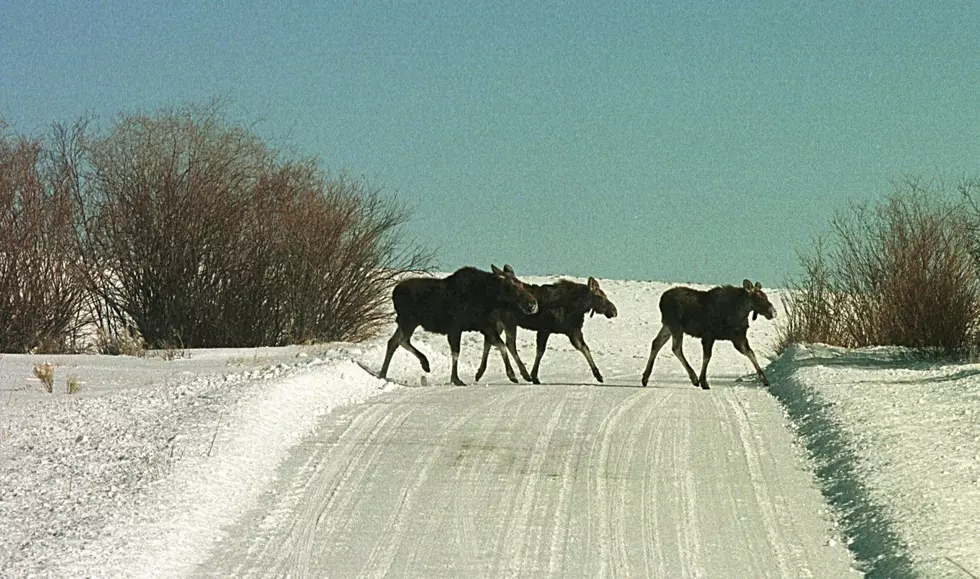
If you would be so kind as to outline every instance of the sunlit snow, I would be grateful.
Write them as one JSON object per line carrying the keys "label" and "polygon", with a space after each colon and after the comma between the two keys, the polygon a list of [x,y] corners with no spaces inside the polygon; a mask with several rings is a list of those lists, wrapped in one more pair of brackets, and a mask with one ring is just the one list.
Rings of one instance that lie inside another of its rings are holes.
{"label": "sunlit snow", "polygon": [[[388,400],[457,396],[448,384],[449,358],[446,338],[419,331],[413,340],[432,362],[432,373],[424,377],[415,358],[403,350],[396,352],[387,383],[363,370],[380,366],[387,334],[366,343],[323,346],[191,351],[173,360],[154,357],[0,355],[0,576],[185,576],[210,570],[215,552],[235,548],[226,541],[246,514],[275,499],[282,505],[295,504],[277,495],[303,486],[286,478],[285,460],[302,456],[303,445],[322,445],[316,434],[336,410]],[[969,577],[980,572],[980,366],[924,363],[909,352],[891,348],[848,351],[819,345],[795,346],[773,362],[777,320],[752,324],[748,337],[773,383],[768,391],[756,382],[750,363],[726,343],[718,343],[708,371],[713,390],[696,391],[667,347],[658,356],[648,391],[702,396],[698,404],[713,403],[723,421],[728,404],[751,404],[738,424],[718,426],[736,434],[780,433],[796,450],[774,471],[750,460],[744,481],[772,520],[809,512],[813,520],[780,523],[806,528],[822,546],[807,557],[826,557],[830,568],[850,567],[884,575],[917,571],[928,576]],[[587,318],[584,334],[607,385],[596,386],[586,363],[563,336],[553,336],[541,365],[542,386],[557,394],[635,396],[651,340],[659,328],[658,296],[670,283],[599,280],[619,311],[617,319]],[[619,553],[615,531],[584,551],[586,559],[548,557],[548,549],[568,539],[554,531],[532,559],[516,530],[502,535],[498,558],[525,557],[491,564],[500,574],[534,574],[535,564],[554,576],[578,571],[614,573],[630,554]],[[508,384],[496,351],[487,376],[479,385],[471,381],[482,350],[482,336],[466,334],[459,373],[470,384],[462,401],[496,389],[540,387]],[[682,575],[698,576],[710,568],[709,545],[739,544],[691,521],[692,527],[678,530],[698,551],[679,566]],[[814,490],[800,498],[771,496],[774,478],[796,477]],[[30,370],[34,364],[47,361],[56,365],[55,393],[46,393]],[[570,440],[540,439],[527,450],[532,458],[561,443],[574,447],[583,435],[569,428]],[[358,569],[332,569],[322,560],[298,571],[312,576],[356,574]],[[641,480],[697,481],[696,472],[649,472]],[[767,573],[792,576],[815,569],[790,569],[793,554],[787,551]],[[533,362],[534,334],[520,331],[519,348],[526,364]],[[397,560],[397,547],[379,559],[391,572],[412,567]],[[582,483],[599,497],[617,490],[598,479]],[[699,368],[700,344],[687,337],[685,354]],[[287,515],[268,516],[266,533],[275,533]],[[576,499],[563,494],[551,498],[557,507],[570,508]],[[522,518],[543,517],[529,497]],[[665,574],[670,568],[647,558],[648,572]],[[68,375],[80,381],[79,393],[66,393]],[[675,461],[676,468],[700,468],[697,461]],[[606,450],[594,458],[613,461],[619,455]],[[629,516],[629,510],[611,507],[610,516]],[[616,428],[637,430],[644,425],[623,423]],[[572,493],[575,486],[556,486],[558,493]],[[556,278],[530,277],[528,281],[543,283]],[[776,302],[780,292],[766,288]]]}

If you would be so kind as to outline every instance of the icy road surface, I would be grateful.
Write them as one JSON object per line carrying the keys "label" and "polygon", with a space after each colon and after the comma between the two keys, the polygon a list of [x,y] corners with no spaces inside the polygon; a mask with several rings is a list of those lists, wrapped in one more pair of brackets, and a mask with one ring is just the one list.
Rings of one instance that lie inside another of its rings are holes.
{"label": "icy road surface", "polygon": [[[496,353],[483,384],[448,387],[449,359],[445,337],[419,332],[414,341],[432,362],[432,373],[424,375],[414,357],[402,350],[395,355],[389,376],[406,387],[374,378],[360,367],[380,367],[387,335],[362,344],[311,348],[193,351],[172,361],[118,357],[4,355],[0,361],[0,526],[6,534],[0,545],[0,577],[440,577],[843,577],[859,575],[847,538],[865,529],[837,527],[839,511],[825,502],[811,460],[782,402],[755,380],[750,363],[727,343],[718,343],[709,369],[712,391],[695,389],[670,351],[660,353],[648,388],[638,387],[650,343],[659,328],[658,297],[669,284],[604,280],[603,287],[620,311],[619,318],[587,318],[584,334],[607,383],[596,384],[581,354],[562,336],[553,336],[541,366],[542,386],[507,383]],[[471,382],[483,348],[479,334],[464,334],[460,375]],[[748,336],[765,366],[777,326],[762,320],[752,325]],[[57,389],[49,395],[31,375],[31,366],[43,360],[57,366]],[[518,345],[528,365],[533,361],[534,334],[521,330]],[[64,380],[74,374],[83,384],[78,394],[64,393]],[[690,363],[700,365],[700,345],[686,340]],[[854,426],[880,431],[871,413]]]}
{"label": "icy road surface", "polygon": [[852,577],[850,553],[835,541],[823,499],[805,470],[781,410],[764,390],[754,387],[718,387],[708,393],[677,381],[652,388],[569,385],[406,388],[330,414],[316,435],[295,450],[279,472],[281,483],[240,520],[199,571],[210,576],[453,576]]}

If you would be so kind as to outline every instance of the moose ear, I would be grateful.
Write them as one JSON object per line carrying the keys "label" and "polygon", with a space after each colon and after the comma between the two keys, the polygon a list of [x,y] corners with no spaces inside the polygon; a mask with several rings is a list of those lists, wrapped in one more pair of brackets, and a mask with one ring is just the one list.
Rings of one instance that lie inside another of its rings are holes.
{"label": "moose ear", "polygon": [[503,276],[504,274],[505,273],[496,266],[492,264],[491,265],[491,269],[492,273],[499,276]]}
{"label": "moose ear", "polygon": [[756,282],[754,287],[755,287],[756,290],[761,290],[762,288],[761,284],[760,282]]}
{"label": "moose ear", "polygon": [[589,277],[588,280],[588,286],[590,290],[595,291],[599,289],[599,284],[597,280],[593,277]]}
{"label": "moose ear", "polygon": [[506,263],[503,269],[504,273],[511,275],[515,275],[514,269],[513,269],[511,265],[507,264]]}
{"label": "moose ear", "polygon": [[743,288],[750,291],[753,289],[753,285],[751,281],[747,279],[743,279]]}

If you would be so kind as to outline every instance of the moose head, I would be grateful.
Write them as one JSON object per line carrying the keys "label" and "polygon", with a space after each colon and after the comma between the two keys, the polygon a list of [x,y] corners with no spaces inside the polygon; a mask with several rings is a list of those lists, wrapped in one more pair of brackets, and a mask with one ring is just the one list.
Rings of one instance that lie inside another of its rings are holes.
{"label": "moose head", "polygon": [[528,290],[524,285],[522,281],[517,278],[513,269],[509,264],[505,264],[503,271],[495,265],[491,264],[491,270],[494,275],[503,282],[501,285],[499,299],[504,302],[509,303],[514,303],[525,313],[531,315],[535,314],[538,310],[538,304],[536,299]]}
{"label": "moose head", "polygon": [[614,304],[609,300],[604,292],[600,287],[598,282],[594,277],[589,277],[588,282],[588,287],[590,291],[590,306],[591,310],[590,317],[597,313],[604,315],[608,318],[616,317],[618,313]]}
{"label": "moose head", "polygon": [[776,313],[766,294],[762,290],[761,283],[757,282],[754,284],[746,278],[743,282],[743,288],[745,289],[752,301],[752,318],[754,322],[760,314],[771,321],[776,315]]}

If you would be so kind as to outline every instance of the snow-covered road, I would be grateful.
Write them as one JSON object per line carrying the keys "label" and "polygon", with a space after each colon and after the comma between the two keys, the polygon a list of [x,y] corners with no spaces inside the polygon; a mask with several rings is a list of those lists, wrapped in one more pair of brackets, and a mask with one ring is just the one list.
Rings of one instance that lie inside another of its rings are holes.
{"label": "snow-covered road", "polygon": [[[871,577],[980,577],[980,454],[980,368],[975,364],[940,364],[895,347],[851,351],[818,345],[794,346],[767,369],[773,387],[761,388],[748,361],[728,344],[717,344],[709,369],[712,391],[692,387],[671,353],[661,352],[648,388],[638,387],[651,340],[660,326],[656,303],[668,283],[604,280],[603,287],[620,311],[619,318],[588,318],[584,334],[607,383],[596,385],[583,357],[562,336],[553,336],[541,366],[542,386],[507,383],[498,357],[492,361],[484,384],[448,387],[449,359],[445,337],[419,332],[414,341],[432,362],[432,373],[424,375],[413,355],[397,352],[389,376],[406,387],[376,379],[362,368],[380,366],[386,335],[362,344],[191,351],[174,358],[1,355],[0,364],[0,577],[466,576],[847,577],[862,569]],[[778,321],[753,323],[748,338],[765,366],[771,362]],[[459,373],[471,381],[482,351],[481,336],[465,334]],[[56,366],[54,392],[47,393],[30,371],[40,361]],[[518,344],[526,363],[534,350],[534,334],[521,331]],[[697,367],[700,347],[688,339],[686,356]],[[82,384],[77,394],[66,393],[68,376]]]}
{"label": "snow-covered road", "polygon": [[330,414],[316,434],[294,450],[278,474],[281,483],[234,526],[199,572],[212,576],[452,576],[841,577],[853,573],[847,548],[830,540],[834,531],[809,473],[801,469],[801,456],[776,402],[758,387],[720,387],[707,393],[680,381],[651,388],[567,385],[406,388]]}

